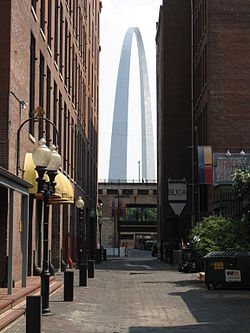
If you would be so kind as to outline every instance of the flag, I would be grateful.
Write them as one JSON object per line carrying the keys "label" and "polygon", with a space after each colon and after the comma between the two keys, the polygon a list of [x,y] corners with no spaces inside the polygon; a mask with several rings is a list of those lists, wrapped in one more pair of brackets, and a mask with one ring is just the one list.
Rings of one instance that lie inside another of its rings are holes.
{"label": "flag", "polygon": [[212,175],[212,148],[209,146],[198,146],[198,162],[199,180],[199,184],[213,184]]}

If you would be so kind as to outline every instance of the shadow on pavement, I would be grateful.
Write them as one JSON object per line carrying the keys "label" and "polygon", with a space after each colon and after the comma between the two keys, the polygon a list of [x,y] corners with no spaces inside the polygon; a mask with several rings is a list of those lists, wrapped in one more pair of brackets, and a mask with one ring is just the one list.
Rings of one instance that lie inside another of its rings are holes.
{"label": "shadow on pavement", "polygon": [[149,284],[173,284],[180,287],[192,287],[204,289],[205,288],[204,284],[203,284],[197,279],[198,280],[194,279],[195,280],[190,279],[190,280],[172,281],[165,280],[161,281],[145,281],[142,283]]}
{"label": "shadow on pavement", "polygon": [[[130,327],[128,333],[175,333],[192,332],[207,333],[216,332],[213,324],[205,323],[201,324],[191,325],[176,326],[170,327]],[[220,333],[222,332],[224,331],[220,331]]]}
{"label": "shadow on pavement", "polygon": [[157,258],[143,259],[136,259],[136,260],[132,258],[123,258],[121,259],[108,259],[107,261],[103,261],[95,266],[96,271],[97,270],[113,270],[134,271],[132,270],[141,271],[159,271],[172,270],[176,271],[176,267],[174,266],[169,265],[164,262],[159,261]]}
{"label": "shadow on pavement", "polygon": [[218,329],[209,332],[250,332],[249,324],[250,290],[216,290],[210,291],[205,288],[201,289],[195,289],[184,292],[177,292],[169,293],[170,296],[181,297],[186,304],[189,310],[198,323],[209,323]]}

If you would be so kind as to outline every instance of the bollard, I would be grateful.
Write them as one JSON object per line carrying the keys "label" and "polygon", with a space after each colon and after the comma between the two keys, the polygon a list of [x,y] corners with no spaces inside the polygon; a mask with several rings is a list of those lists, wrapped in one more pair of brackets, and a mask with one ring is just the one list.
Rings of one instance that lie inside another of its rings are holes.
{"label": "bollard", "polygon": [[103,261],[106,261],[107,259],[107,250],[105,249],[102,250],[103,254]]}
{"label": "bollard", "polygon": [[73,301],[74,295],[74,272],[69,270],[64,272],[64,301]]}
{"label": "bollard", "polygon": [[87,286],[87,276],[88,264],[86,263],[80,263],[79,270],[79,286]]}
{"label": "bollard", "polygon": [[94,274],[95,262],[94,260],[88,260],[88,278],[94,278]]}
{"label": "bollard", "polygon": [[96,264],[100,264],[101,258],[100,259],[101,253],[100,249],[97,249],[96,252],[95,258],[95,262]]}
{"label": "bollard", "polygon": [[37,296],[27,296],[26,299],[26,333],[41,333],[41,296],[39,295]]}

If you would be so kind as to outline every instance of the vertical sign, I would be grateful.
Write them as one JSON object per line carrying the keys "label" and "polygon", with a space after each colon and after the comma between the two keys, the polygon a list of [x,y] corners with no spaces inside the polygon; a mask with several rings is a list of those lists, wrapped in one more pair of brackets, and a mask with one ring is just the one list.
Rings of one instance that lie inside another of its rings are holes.
{"label": "vertical sign", "polygon": [[176,215],[181,215],[182,211],[184,208],[186,204],[187,198],[187,183],[185,179],[176,179],[176,180],[169,178],[168,181],[168,200],[171,207]]}
{"label": "vertical sign", "polygon": [[198,146],[198,162],[199,180],[199,184],[213,184],[212,162],[212,148],[209,146]]}

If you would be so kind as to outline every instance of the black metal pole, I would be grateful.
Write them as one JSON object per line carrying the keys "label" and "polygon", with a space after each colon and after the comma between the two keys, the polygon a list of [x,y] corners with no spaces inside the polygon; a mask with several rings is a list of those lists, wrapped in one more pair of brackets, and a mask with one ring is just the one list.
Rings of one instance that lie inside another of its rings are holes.
{"label": "black metal pole", "polygon": [[86,238],[85,225],[83,219],[83,209],[79,209],[79,226],[80,240],[79,259],[79,286],[87,286],[87,264],[85,247],[86,242]]}
{"label": "black metal pole", "polygon": [[101,236],[102,230],[102,225],[103,224],[99,223],[99,235],[100,249],[100,261],[102,261],[102,234]]}
{"label": "black metal pole", "polygon": [[49,203],[49,191],[45,189],[44,196],[44,218],[43,239],[43,269],[41,275],[41,285],[42,307],[42,315],[50,315],[51,313],[50,309],[49,308],[49,288],[50,274],[49,270],[48,249],[48,231]]}

